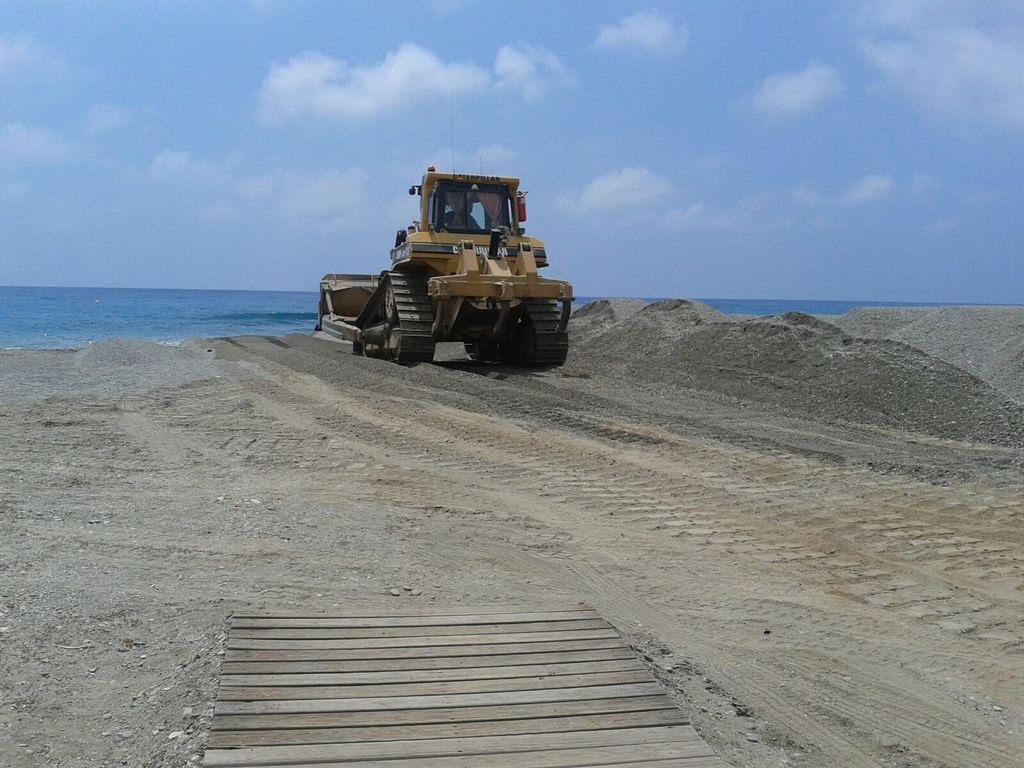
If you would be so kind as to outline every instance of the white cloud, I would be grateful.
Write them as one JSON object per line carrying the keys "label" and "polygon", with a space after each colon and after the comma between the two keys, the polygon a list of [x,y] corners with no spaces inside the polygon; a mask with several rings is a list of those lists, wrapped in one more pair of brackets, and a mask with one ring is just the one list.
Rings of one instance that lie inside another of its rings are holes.
{"label": "white cloud", "polygon": [[216,224],[231,223],[241,220],[243,213],[242,209],[233,203],[227,201],[219,200],[206,206],[201,213],[203,219],[208,222]]}
{"label": "white cloud", "polygon": [[379,63],[367,66],[355,66],[316,51],[308,51],[292,58],[285,64],[273,63],[261,87],[259,112],[264,122],[275,123],[312,115],[336,120],[361,120],[395,112],[411,104],[441,100],[453,95],[481,92],[494,86],[513,91],[529,100],[539,99],[553,89],[573,85],[575,78],[554,53],[541,47],[525,44],[501,47],[497,52],[493,72],[472,64],[445,63],[435,53],[407,41]]}
{"label": "white cloud", "polygon": [[490,144],[479,147],[473,155],[478,159],[482,159],[485,170],[488,174],[502,175],[502,171],[500,167],[508,165],[516,161],[518,157],[518,153],[514,150],[508,147],[498,144]]}
{"label": "white cloud", "polygon": [[262,86],[260,94],[260,113],[265,121],[278,122],[310,115],[341,120],[359,120],[395,111],[407,103],[427,101],[454,94],[483,90],[489,83],[491,78],[487,71],[470,64],[443,63],[435,54],[412,43],[403,43],[396,52],[388,53],[382,62],[368,66],[354,66],[316,51],[309,51],[292,58],[285,64],[274,63]]}
{"label": "white cloud", "polygon": [[812,207],[818,206],[826,203],[826,200],[811,184],[803,183],[792,192],[792,197],[795,202],[801,205]]}
{"label": "white cloud", "polygon": [[90,135],[101,135],[116,130],[125,126],[130,122],[131,110],[111,104],[96,104],[90,108],[86,116],[85,129]]}
{"label": "white cloud", "polygon": [[861,49],[867,59],[891,87],[907,94],[932,112],[969,120],[981,120],[1018,129],[1024,128],[1024,13],[1019,3],[999,2],[968,4],[960,2],[872,4],[862,16],[866,30],[861,39]]}
{"label": "white cloud", "polygon": [[189,201],[204,220],[214,222],[242,221],[246,216],[275,216],[297,230],[336,231],[357,225],[367,218],[371,181],[369,174],[357,167],[346,170],[328,169],[321,172],[308,173],[279,168],[256,174],[246,167],[245,159],[241,152],[230,153],[224,160],[199,159],[187,151],[166,149],[157,154],[149,164],[145,177],[159,184],[159,188]]}
{"label": "white cloud", "polygon": [[196,178],[210,181],[223,179],[224,175],[222,167],[212,161],[196,159],[187,151],[172,150],[166,149],[155,156],[151,162],[149,168],[150,175],[156,180],[165,180],[179,178]]}
{"label": "white cloud", "polygon": [[60,67],[59,61],[43,46],[27,35],[22,35],[12,36],[0,36],[0,78],[31,69],[52,69]]}
{"label": "white cloud", "polygon": [[895,185],[895,181],[892,176],[872,174],[865,176],[856,182],[840,195],[840,201],[849,205],[858,205],[874,201],[886,196],[892,191]]}
{"label": "white cloud", "polygon": [[544,48],[523,44],[516,46],[504,46],[496,53],[495,72],[498,84],[518,92],[527,100],[535,100],[542,97],[553,88],[571,86],[574,82],[574,78],[561,62],[556,55]]}
{"label": "white cloud", "polygon": [[639,12],[625,17],[613,25],[602,25],[592,45],[596,49],[606,51],[636,51],[669,57],[682,53],[688,42],[690,32],[683,26],[674,24],[657,10]]}
{"label": "white cloud", "polygon": [[768,77],[763,81],[753,96],[752,103],[755,109],[771,116],[787,116],[808,112],[842,91],[843,85],[841,77],[833,67],[814,63],[810,63],[804,70],[775,74]]}
{"label": "white cloud", "polygon": [[64,162],[71,158],[72,150],[70,145],[46,127],[30,127],[20,123],[11,123],[0,130],[0,158],[17,162],[50,163]]}
{"label": "white cloud", "polygon": [[731,227],[735,222],[735,217],[724,213],[710,213],[703,202],[698,202],[687,207],[670,210],[663,218],[663,225],[670,229],[682,230],[689,229],[723,229]]}
{"label": "white cloud", "polygon": [[163,150],[151,161],[149,169],[151,174],[157,178],[163,178],[189,171],[193,167],[195,162],[188,151]]}
{"label": "white cloud", "polygon": [[577,215],[587,215],[610,211],[618,211],[642,208],[656,203],[671,193],[672,187],[669,181],[641,166],[631,166],[609,172],[594,179],[577,194],[562,195],[559,201],[562,208]]}
{"label": "white cloud", "polygon": [[317,228],[331,230],[345,229],[363,219],[369,175],[358,167],[347,170],[331,169],[318,174],[291,176],[284,180],[280,203],[280,209],[283,216],[295,225],[311,225]]}
{"label": "white cloud", "polygon": [[248,176],[240,180],[237,184],[237,188],[240,195],[247,200],[257,200],[269,197],[274,191],[277,186],[277,182],[274,175],[270,174],[256,176]]}
{"label": "white cloud", "polygon": [[873,202],[889,195],[897,186],[896,179],[890,175],[876,174],[868,174],[854,182],[843,191],[833,196],[820,194],[812,185],[804,184],[795,189],[792,194],[793,201],[807,208],[824,208],[838,206],[855,206]]}

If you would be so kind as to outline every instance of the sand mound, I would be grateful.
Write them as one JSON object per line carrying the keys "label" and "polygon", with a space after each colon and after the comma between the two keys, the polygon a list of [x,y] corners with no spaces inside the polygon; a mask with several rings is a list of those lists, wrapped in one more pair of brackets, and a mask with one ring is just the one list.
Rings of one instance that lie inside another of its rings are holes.
{"label": "sand mound", "polygon": [[703,323],[724,322],[730,321],[727,316],[707,305],[697,301],[682,299],[667,299],[646,306],[650,318],[657,318],[656,322],[663,323],[667,329],[681,325],[699,325]]}
{"label": "sand mound", "polygon": [[904,342],[972,373],[1015,400],[1024,402],[1024,309],[1015,307],[941,307],[937,308],[869,308],[853,310],[834,319],[835,324],[846,332],[859,337],[885,339]]}
{"label": "sand mound", "polygon": [[698,389],[755,401],[818,419],[851,421],[897,428],[943,437],[1014,445],[1024,443],[1024,409],[969,372],[900,342],[853,337],[829,322],[798,312],[773,317],[733,320],[695,302],[673,300],[655,303],[619,321],[593,337],[574,340],[573,358],[576,364],[613,371],[639,383],[670,390],[674,387]]}
{"label": "sand mound", "polygon": [[574,347],[585,345],[592,342],[606,332],[620,327],[626,321],[635,322],[645,329],[644,339],[683,333],[687,328],[705,323],[729,321],[727,316],[700,302],[681,299],[664,300],[650,304],[639,299],[611,299],[592,302],[574,312],[570,328],[570,334]]}
{"label": "sand mound", "polygon": [[575,339],[581,341],[592,338],[618,322],[642,310],[648,304],[640,299],[603,299],[580,306],[572,313],[570,331]]}

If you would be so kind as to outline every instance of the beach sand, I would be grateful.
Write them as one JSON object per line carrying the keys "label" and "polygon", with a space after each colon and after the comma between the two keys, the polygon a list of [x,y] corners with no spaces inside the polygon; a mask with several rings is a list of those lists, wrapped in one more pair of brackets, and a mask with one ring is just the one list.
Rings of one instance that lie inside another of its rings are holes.
{"label": "beach sand", "polygon": [[119,339],[76,351],[0,351],[0,763],[6,766],[198,766],[209,727],[229,615],[235,610],[422,611],[478,606],[590,604],[612,621],[646,659],[714,750],[735,766],[1024,766],[1024,329],[1024,309],[988,316],[972,309],[858,311],[842,318],[728,318],[694,302],[599,302],[576,313],[570,362],[560,370],[530,371],[454,362],[406,368],[353,356],[343,344],[305,336],[192,341],[175,348]]}

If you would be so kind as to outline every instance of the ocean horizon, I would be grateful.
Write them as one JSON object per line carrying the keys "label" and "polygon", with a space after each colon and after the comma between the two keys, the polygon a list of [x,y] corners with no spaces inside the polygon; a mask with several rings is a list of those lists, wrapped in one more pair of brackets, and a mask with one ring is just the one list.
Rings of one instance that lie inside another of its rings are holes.
{"label": "ocean horizon", "polygon": [[[317,292],[313,291],[267,291],[145,288],[35,287],[0,286],[0,349],[75,349],[106,338],[132,338],[173,345],[192,337],[204,338],[243,335],[282,335],[311,332],[316,321]],[[745,299],[692,297],[727,315],[771,316],[796,311],[817,315],[840,315],[852,309],[867,307],[923,307],[964,306],[958,303],[795,299]],[[574,303],[578,306],[610,296],[579,296]],[[972,306],[1019,306],[996,304],[968,304]],[[641,297],[648,302],[662,300],[657,297]]]}

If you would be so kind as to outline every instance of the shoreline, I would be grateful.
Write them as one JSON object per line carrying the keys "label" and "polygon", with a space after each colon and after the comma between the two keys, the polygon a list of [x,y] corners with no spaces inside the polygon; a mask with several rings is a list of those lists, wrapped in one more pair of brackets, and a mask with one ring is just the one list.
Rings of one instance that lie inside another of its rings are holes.
{"label": "shoreline", "polygon": [[[82,339],[76,328],[56,333],[39,322],[40,313],[51,311],[38,302],[51,297],[42,289],[20,289],[40,293],[35,299],[6,302],[6,328],[0,329],[0,349],[81,349],[88,344],[109,339],[130,338],[167,344],[182,343],[190,338],[214,338],[246,334],[279,336],[294,333],[311,333],[315,322],[315,293],[251,291],[228,291],[229,304],[219,291],[191,290],[183,300],[181,292],[167,288],[164,303],[156,302],[148,294],[160,289],[119,289],[123,295],[117,301],[97,302],[91,289],[61,289],[72,292],[65,310],[82,319],[78,325],[91,328],[95,338]],[[846,300],[774,299],[692,299],[732,317],[769,317],[795,310],[832,321],[859,310],[913,309],[918,310],[1024,311],[1024,305],[982,304],[953,304],[937,302],[883,302]],[[611,299],[604,297],[578,296],[575,303],[577,309],[592,303]],[[626,300],[653,303],[669,299],[640,298]],[[4,302],[4,288],[0,287],[0,303]],[[53,335],[54,341],[48,340],[45,334]]]}

